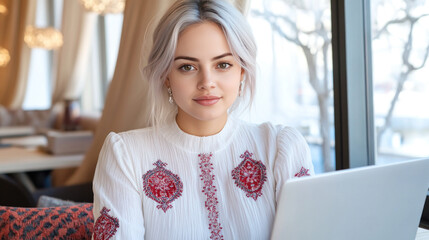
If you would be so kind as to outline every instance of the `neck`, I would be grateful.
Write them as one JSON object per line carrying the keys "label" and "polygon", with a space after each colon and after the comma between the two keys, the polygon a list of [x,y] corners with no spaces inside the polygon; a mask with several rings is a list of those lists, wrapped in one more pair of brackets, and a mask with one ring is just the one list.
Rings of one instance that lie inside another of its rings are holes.
{"label": "neck", "polygon": [[227,115],[221,119],[203,121],[190,118],[179,114],[176,116],[176,120],[177,124],[181,130],[188,134],[201,137],[214,135],[220,132],[224,127],[226,123],[227,119]]}

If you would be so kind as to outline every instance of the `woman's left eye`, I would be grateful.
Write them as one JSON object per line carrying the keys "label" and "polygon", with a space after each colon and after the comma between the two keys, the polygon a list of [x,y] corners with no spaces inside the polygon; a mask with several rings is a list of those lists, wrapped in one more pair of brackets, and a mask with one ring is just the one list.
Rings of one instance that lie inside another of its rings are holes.
{"label": "woman's left eye", "polygon": [[220,69],[227,69],[231,67],[232,65],[228,63],[224,62],[226,63],[221,63],[216,66]]}
{"label": "woman's left eye", "polygon": [[188,72],[196,69],[191,65],[187,64],[185,64],[180,67],[179,68],[181,71]]}

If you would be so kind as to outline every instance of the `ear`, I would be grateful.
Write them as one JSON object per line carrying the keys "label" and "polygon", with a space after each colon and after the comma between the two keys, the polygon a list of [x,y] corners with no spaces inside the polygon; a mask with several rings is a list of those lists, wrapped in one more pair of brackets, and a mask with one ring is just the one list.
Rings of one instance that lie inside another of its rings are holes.
{"label": "ear", "polygon": [[164,86],[167,88],[171,87],[170,86],[170,83],[168,78],[168,76],[164,82]]}
{"label": "ear", "polygon": [[245,71],[244,68],[241,68],[241,77],[240,75],[241,80],[239,81],[242,81],[244,76]]}

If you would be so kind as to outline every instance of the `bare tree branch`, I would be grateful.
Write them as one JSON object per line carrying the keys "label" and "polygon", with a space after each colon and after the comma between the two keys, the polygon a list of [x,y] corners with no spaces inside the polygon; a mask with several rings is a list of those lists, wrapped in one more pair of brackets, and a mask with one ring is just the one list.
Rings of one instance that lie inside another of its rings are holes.
{"label": "bare tree branch", "polygon": [[406,70],[400,74],[394,96],[391,101],[390,106],[386,115],[384,118],[384,124],[379,130],[377,137],[377,147],[380,148],[381,139],[387,129],[391,126],[391,122],[393,117],[393,113],[397,103],[399,96],[403,89],[404,84],[412,72],[422,68],[425,66],[429,53],[429,44],[426,50],[425,55],[421,65],[417,67],[413,65],[410,61],[410,56],[413,49],[413,36],[415,24],[424,17],[429,16],[429,14],[423,14],[418,17],[414,17],[410,16],[409,10],[407,7],[406,16],[399,20],[392,20],[387,23],[379,32],[378,36],[385,31],[387,31],[387,27],[393,24],[398,24],[408,22],[410,22],[410,28],[408,32],[407,42],[405,43],[404,48],[402,55],[402,61],[404,66],[406,66]]}
{"label": "bare tree branch", "polygon": [[428,57],[429,51],[429,44],[426,50],[425,55],[420,66],[416,66],[411,63],[410,61],[410,57],[413,46],[413,36],[415,24],[422,18],[426,16],[429,16],[429,14],[425,14],[416,18],[412,17],[409,17],[410,25],[410,29],[408,35],[408,39],[405,45],[404,46],[404,51],[402,57],[404,65],[406,65],[408,69],[413,70],[411,71],[418,70],[424,67]]}
{"label": "bare tree branch", "polygon": [[408,21],[412,22],[413,20],[417,21],[424,17],[429,16],[429,14],[423,14],[417,17],[413,17],[408,14],[405,17],[397,19],[389,20],[391,21],[386,22],[380,30],[376,31],[373,37],[373,39],[376,39],[380,37],[380,35],[386,32],[388,32],[388,27],[395,24],[399,24],[404,23]]}
{"label": "bare tree branch", "polygon": [[296,39],[286,34],[277,23],[277,20],[281,20],[287,24],[296,34],[296,38],[299,42],[300,41],[298,37],[300,35],[298,34],[312,35],[316,34],[323,37],[325,40],[328,35],[327,36],[327,31],[323,24],[319,24],[321,23],[320,19],[316,19],[316,26],[320,25],[320,27],[316,27],[316,29],[308,31],[304,31],[299,29],[295,21],[294,21],[288,17],[283,15],[277,15],[272,13],[268,11],[260,12],[262,11],[253,10],[252,12],[255,16],[262,17],[266,20],[272,25],[274,24],[276,25],[274,30],[282,32],[282,36],[286,35],[288,40],[288,41],[292,41],[296,43]]}
{"label": "bare tree branch", "polygon": [[295,37],[290,36],[284,32],[276,22],[275,20],[279,17],[267,11],[263,12],[255,10],[251,12],[257,16],[262,17],[270,23],[271,27],[281,36],[288,40],[289,41],[294,43],[298,45],[301,45],[301,43],[299,39],[298,40],[299,31],[296,25],[293,21],[288,18],[282,18],[296,33]]}
{"label": "bare tree branch", "polygon": [[387,30],[390,25],[392,25],[406,22],[408,19],[407,17],[403,17],[405,18],[391,20],[385,23],[385,24],[380,30],[376,31],[373,38],[376,39],[380,37],[380,35],[386,32],[388,32],[388,30]]}
{"label": "bare tree branch", "polygon": [[413,42],[413,31],[415,22],[411,21],[410,25],[410,29],[408,33],[408,36],[407,41],[404,46],[404,50],[402,55],[402,59],[403,63],[407,68],[407,69],[412,70],[413,68],[413,67],[409,60],[412,48]]}
{"label": "bare tree branch", "polygon": [[429,45],[426,49],[425,55],[422,62],[420,66],[413,68],[416,70],[418,70],[424,67],[428,58],[429,54]]}

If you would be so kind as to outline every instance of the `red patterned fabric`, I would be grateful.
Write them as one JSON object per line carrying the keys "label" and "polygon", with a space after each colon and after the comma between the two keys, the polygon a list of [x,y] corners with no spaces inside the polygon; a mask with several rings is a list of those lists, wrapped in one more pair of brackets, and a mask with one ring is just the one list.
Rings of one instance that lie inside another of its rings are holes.
{"label": "red patterned fabric", "polygon": [[148,171],[147,173],[143,175],[143,185],[146,196],[161,204],[156,207],[161,208],[165,212],[172,207],[171,203],[175,200],[181,196],[183,189],[183,185],[178,175],[175,174],[164,168],[168,164],[161,162],[163,161],[159,160],[153,164],[156,168]]}
{"label": "red patterned fabric", "polygon": [[296,177],[309,176],[311,175],[307,172],[310,170],[303,167],[301,167],[300,171],[294,175]]}
{"label": "red patterned fabric", "polygon": [[217,208],[218,200],[216,194],[216,187],[213,182],[216,177],[212,173],[213,165],[210,161],[212,156],[212,153],[208,154],[199,154],[200,162],[201,175],[200,176],[203,183],[203,187],[202,191],[206,196],[207,198],[205,202],[206,209],[208,210],[209,228],[211,232],[210,239],[214,239],[218,240],[223,239],[223,235],[221,235],[221,231],[222,227],[218,220],[219,216],[219,211],[218,213]]}
{"label": "red patterned fabric", "polygon": [[69,206],[42,208],[27,208],[5,207],[0,207],[0,239],[85,239],[91,239],[93,228],[93,222],[92,203]]}
{"label": "red patterned fabric", "polygon": [[262,195],[262,189],[263,185],[267,178],[266,175],[266,167],[261,161],[257,161],[251,158],[253,154],[247,151],[243,154],[239,157],[244,159],[232,172],[232,176],[235,181],[236,185],[241,189],[246,192],[246,197],[252,197],[256,201],[258,197]]}
{"label": "red patterned fabric", "polygon": [[103,208],[100,213],[102,214],[99,217],[96,221],[94,228],[94,240],[107,240],[114,236],[117,231],[119,227],[119,220],[116,218],[109,215],[108,213],[110,210],[105,207],[103,207]]}

